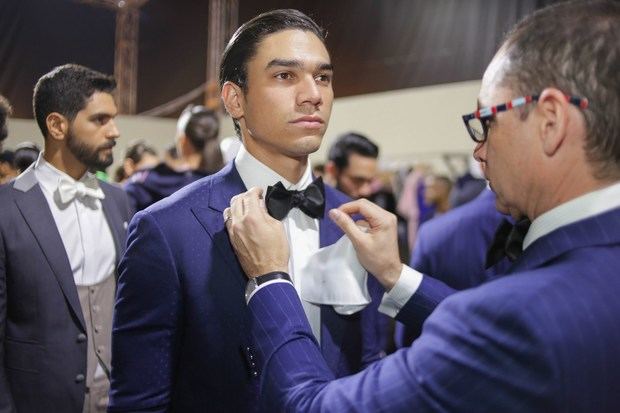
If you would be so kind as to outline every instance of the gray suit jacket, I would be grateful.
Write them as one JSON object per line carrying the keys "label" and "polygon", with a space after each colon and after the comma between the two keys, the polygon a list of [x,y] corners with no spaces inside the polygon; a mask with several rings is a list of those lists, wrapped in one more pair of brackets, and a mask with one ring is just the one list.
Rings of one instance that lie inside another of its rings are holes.
{"label": "gray suit jacket", "polygon": [[[51,211],[31,167],[12,182],[0,188],[0,412],[82,412],[85,391],[86,347],[85,324],[69,261]],[[132,215],[126,195],[121,189],[102,182],[101,186],[105,194],[102,207],[114,238],[117,259],[123,254],[127,223]]]}

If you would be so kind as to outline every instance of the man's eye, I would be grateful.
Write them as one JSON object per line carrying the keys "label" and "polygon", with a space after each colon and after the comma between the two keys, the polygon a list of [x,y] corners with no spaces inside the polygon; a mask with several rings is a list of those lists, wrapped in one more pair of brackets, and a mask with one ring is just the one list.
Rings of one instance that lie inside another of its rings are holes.
{"label": "man's eye", "polygon": [[274,76],[277,78],[283,80],[288,80],[292,78],[292,74],[287,72],[282,72],[284,73],[279,73]]}
{"label": "man's eye", "polygon": [[318,82],[325,83],[330,83],[331,81],[331,75],[329,74],[321,74],[315,77]]}

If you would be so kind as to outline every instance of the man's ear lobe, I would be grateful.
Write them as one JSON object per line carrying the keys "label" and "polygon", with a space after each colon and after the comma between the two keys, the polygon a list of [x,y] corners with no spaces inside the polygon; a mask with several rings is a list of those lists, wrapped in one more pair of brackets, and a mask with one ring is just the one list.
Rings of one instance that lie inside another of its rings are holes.
{"label": "man's ear lobe", "polygon": [[548,156],[552,156],[560,149],[566,138],[569,115],[570,105],[563,92],[554,88],[547,88],[540,95],[537,105],[537,109],[541,117],[540,130],[543,151]]}
{"label": "man's ear lobe", "polygon": [[49,136],[56,140],[64,140],[64,139],[68,132],[69,127],[69,123],[66,117],[56,112],[52,112],[47,116],[46,120],[46,124],[48,131]]}
{"label": "man's ear lobe", "polygon": [[230,116],[234,119],[238,119],[242,117],[244,113],[243,108],[243,92],[240,87],[236,84],[229,81],[225,82],[222,88],[221,97],[225,107]]}

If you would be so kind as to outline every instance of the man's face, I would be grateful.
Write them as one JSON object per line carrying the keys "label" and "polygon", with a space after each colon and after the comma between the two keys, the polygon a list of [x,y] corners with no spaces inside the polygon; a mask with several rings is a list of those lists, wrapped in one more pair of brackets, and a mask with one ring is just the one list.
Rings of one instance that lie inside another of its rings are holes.
{"label": "man's face", "polygon": [[[536,175],[538,168],[537,157],[535,152],[536,142],[536,132],[533,119],[535,114],[530,113],[526,120],[521,119],[521,113],[519,109],[499,113],[490,121],[487,141],[477,145],[474,151],[474,155],[482,164],[483,170],[492,190],[496,193],[498,206],[501,206],[502,212],[507,212],[520,214],[524,213],[532,182],[536,179]],[[496,105],[510,101],[519,95],[501,83],[505,67],[508,63],[504,55],[500,52],[495,57],[485,72],[479,97],[479,106],[483,107]]]}
{"label": "man's face", "polygon": [[103,169],[111,165],[113,161],[112,147],[116,144],[115,140],[120,136],[114,121],[117,111],[112,95],[101,92],[97,92],[92,95],[85,108],[80,111],[70,125],[66,138],[67,147],[75,158],[90,169]]}
{"label": "man's face", "polygon": [[338,189],[349,196],[354,199],[369,197],[372,192],[371,184],[377,174],[377,159],[360,155],[355,153],[349,155],[347,166],[341,170],[337,170],[336,183]]}
{"label": "man's face", "polygon": [[291,158],[300,158],[316,151],[319,147],[330,117],[333,99],[332,78],[333,73],[329,54],[320,39],[314,33],[298,30],[284,30],[265,37],[259,44],[255,56],[247,63],[247,93],[243,94],[241,101],[243,112],[239,119],[245,146],[253,155],[263,154],[263,158],[275,160],[282,155]]}
{"label": "man's face", "polygon": [[447,200],[449,197],[450,191],[450,187],[442,179],[436,179],[433,175],[426,177],[425,181],[424,202],[428,205],[436,205]]}

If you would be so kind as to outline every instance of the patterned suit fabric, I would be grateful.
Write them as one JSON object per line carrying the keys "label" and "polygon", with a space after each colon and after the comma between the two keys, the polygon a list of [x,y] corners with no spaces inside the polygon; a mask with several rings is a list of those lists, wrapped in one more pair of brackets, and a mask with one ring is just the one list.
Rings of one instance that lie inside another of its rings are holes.
{"label": "patterned suit fabric", "polygon": [[[138,410],[191,412],[216,411],[251,411],[257,408],[257,387],[261,372],[256,363],[255,346],[250,334],[250,321],[244,297],[246,278],[230,245],[222,214],[233,196],[247,190],[231,162],[221,171],[185,187],[168,198],[137,214],[130,225],[127,251],[121,262],[113,335],[113,367],[109,412]],[[339,316],[331,306],[321,306],[322,354],[332,371],[338,376],[354,373],[380,356],[379,339],[370,339],[376,320],[380,289],[374,279],[368,279],[376,298],[365,310],[350,316]],[[320,246],[333,244],[342,234],[329,218],[320,219]],[[347,200],[345,196],[330,188],[326,188],[326,208],[334,208]]]}
{"label": "patterned suit fabric", "polygon": [[536,240],[515,263],[508,274],[474,288],[451,295],[440,304],[427,321],[422,336],[409,348],[403,349],[351,377],[334,381],[308,333],[308,327],[291,285],[278,284],[260,291],[251,300],[252,324],[261,362],[266,364],[262,388],[262,406],[265,411],[339,411],[542,412],[620,412],[620,302],[617,298],[620,292],[620,209],[616,209],[560,228]]}
{"label": "patterned suit fabric", "polygon": [[[488,248],[492,243],[495,231],[505,217],[495,209],[495,195],[490,189],[484,189],[474,200],[443,215],[426,222],[420,228],[412,254],[410,265],[413,269],[430,276],[455,290],[461,290],[477,286],[498,274],[506,273],[511,264],[507,258],[485,271],[485,259]],[[424,317],[419,317],[419,323],[409,323],[408,327],[397,323],[395,338],[397,348],[409,346],[420,334]],[[432,280],[426,280],[419,291],[420,296],[425,294],[424,290]]]}
{"label": "patterned suit fabric", "polygon": [[[82,412],[86,390],[85,381],[87,358],[85,323],[70,263],[50,208],[31,168],[11,183],[0,187],[0,412],[16,411],[21,412]],[[105,198],[101,200],[103,211],[112,233],[118,259],[124,250],[126,226],[132,214],[126,194],[119,188],[100,182]]]}

